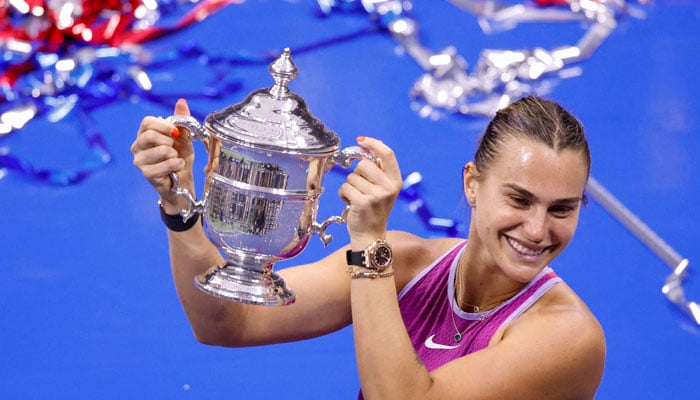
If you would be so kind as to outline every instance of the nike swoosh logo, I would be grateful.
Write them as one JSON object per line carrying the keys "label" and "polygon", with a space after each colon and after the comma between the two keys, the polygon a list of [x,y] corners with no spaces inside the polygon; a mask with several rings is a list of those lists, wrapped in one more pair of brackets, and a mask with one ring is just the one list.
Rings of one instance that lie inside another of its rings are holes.
{"label": "nike swoosh logo", "polygon": [[431,335],[425,342],[425,346],[430,349],[444,350],[448,350],[455,349],[459,347],[458,345],[452,346],[436,343],[432,340],[435,336],[436,335]]}

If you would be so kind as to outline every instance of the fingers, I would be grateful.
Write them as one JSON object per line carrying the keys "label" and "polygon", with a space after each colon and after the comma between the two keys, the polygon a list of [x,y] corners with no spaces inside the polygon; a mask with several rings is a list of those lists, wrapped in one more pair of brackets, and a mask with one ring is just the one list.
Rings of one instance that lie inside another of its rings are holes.
{"label": "fingers", "polygon": [[378,164],[366,159],[359,162],[353,172],[349,174],[345,182],[339,190],[339,196],[350,206],[347,219],[348,227],[352,239],[368,237],[381,237],[385,231],[389,215],[402,187],[402,180],[400,170],[393,150],[378,139],[366,137],[360,137],[357,142],[366,150],[382,161]]}
{"label": "fingers", "polygon": [[359,145],[367,150],[376,157],[378,158],[378,168],[380,169],[392,179],[400,178],[401,177],[399,166],[394,151],[382,141],[373,137],[360,136],[357,139]]}
{"label": "fingers", "polygon": [[[187,157],[191,158],[191,142],[186,136],[181,138],[180,130],[162,118],[147,116],[142,120],[137,133],[136,138],[132,144],[131,149],[133,156],[133,164],[140,169],[145,178],[150,182],[159,193],[167,193],[172,185],[168,173],[181,171],[187,167]],[[175,113],[181,115],[189,115],[189,109],[185,100],[179,100],[175,106]]]}
{"label": "fingers", "polygon": [[174,126],[161,117],[150,117],[150,116],[143,119],[139,130],[139,134],[144,133],[150,130],[161,134],[166,137],[172,137],[171,133]]}
{"label": "fingers", "polygon": [[134,156],[133,164],[141,169],[145,166],[162,162],[169,159],[178,158],[178,152],[173,146],[176,141],[172,138],[173,126],[164,120],[159,118],[151,117],[145,117],[142,121],[136,138],[131,147],[131,151]]}
{"label": "fingers", "polygon": [[[188,116],[190,115],[190,111],[188,106],[186,100],[180,98],[176,103],[174,110],[174,115],[183,115]],[[176,139],[180,137],[183,128],[173,127],[170,135]]]}
{"label": "fingers", "polygon": [[[159,146],[164,146],[173,147],[176,143],[175,139],[179,138],[181,132],[173,125],[162,118],[157,117],[147,116],[142,121],[138,130],[136,139],[132,145],[131,150],[135,155],[138,151],[148,149]],[[189,115],[190,111],[186,101],[183,99],[179,99],[174,108],[175,115]],[[189,141],[185,140],[181,140],[177,143],[181,145]],[[175,156],[178,156],[176,151]]]}
{"label": "fingers", "polygon": [[[183,158],[188,159],[193,153],[192,143],[190,139],[190,135],[187,128],[181,127],[172,127],[171,136],[177,139],[174,146]],[[181,98],[176,103],[174,109],[174,115],[183,116],[190,116],[190,110],[186,101],[187,100]],[[182,139],[178,139],[181,137],[182,135]]]}
{"label": "fingers", "polygon": [[179,99],[176,103],[174,110],[174,114],[177,115],[190,115],[190,111],[187,103],[185,99]]}
{"label": "fingers", "polygon": [[365,193],[374,189],[370,186],[377,185],[384,187],[391,192],[396,192],[401,189],[402,183],[402,179],[400,169],[394,151],[380,140],[374,138],[361,136],[357,138],[358,144],[376,157],[378,160],[377,164],[365,160],[361,161],[355,169],[354,173],[364,178],[368,182],[364,182],[352,178],[355,184],[357,189]]}
{"label": "fingers", "polygon": [[[152,177],[162,176],[172,171],[179,171],[185,167],[185,160],[180,158],[176,150],[171,145],[159,145],[149,146],[141,145],[140,150],[134,151],[133,164],[143,171],[145,176],[147,171],[152,172],[148,175]],[[142,137],[155,136],[155,135],[144,134]]]}
{"label": "fingers", "polygon": [[172,185],[169,175],[170,172],[177,172],[183,170],[186,165],[185,159],[180,158],[176,150],[170,145],[158,145],[150,146],[143,144],[146,142],[156,143],[160,140],[151,140],[147,138],[162,136],[162,134],[151,132],[142,133],[134,146],[134,151],[133,164],[140,170],[143,175],[160,194],[169,192]]}
{"label": "fingers", "polygon": [[391,206],[398,195],[401,188],[401,181],[392,179],[370,161],[364,160],[360,162],[355,170],[347,176],[346,181],[341,187],[339,194],[344,201],[349,204],[355,209],[376,207],[381,204],[384,205],[380,208],[385,208],[385,205]]}

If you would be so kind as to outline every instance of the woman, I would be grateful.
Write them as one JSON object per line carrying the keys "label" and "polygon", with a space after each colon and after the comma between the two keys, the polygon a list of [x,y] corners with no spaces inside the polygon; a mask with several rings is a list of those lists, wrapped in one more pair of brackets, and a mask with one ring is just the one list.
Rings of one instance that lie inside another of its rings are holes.
{"label": "woman", "polygon": [[[574,235],[590,168],[589,149],[580,123],[556,103],[529,96],[498,112],[482,137],[474,161],[466,164],[463,174],[464,193],[472,209],[468,240],[450,238],[424,239],[405,232],[387,231],[387,219],[402,186],[400,169],[392,150],[376,138],[360,137],[358,143],[383,161],[379,164],[361,160],[338,191],[349,207],[347,222],[350,244],[319,261],[278,271],[298,295],[295,304],[282,308],[260,307],[220,300],[196,290],[192,284],[193,277],[225,261],[197,223],[182,232],[168,231],[172,272],[180,298],[197,339],[203,343],[233,347],[277,343],[320,336],[353,324],[358,371],[364,399],[593,399],[604,371],[605,339],[599,323],[575,293],[547,265],[564,250]],[[178,130],[160,118],[145,117],[132,148],[135,164],[159,194],[163,212],[174,216],[184,205],[170,190],[169,171],[177,171],[182,184],[193,191],[191,142],[177,138]],[[175,114],[188,114],[185,101],[177,102]]]}

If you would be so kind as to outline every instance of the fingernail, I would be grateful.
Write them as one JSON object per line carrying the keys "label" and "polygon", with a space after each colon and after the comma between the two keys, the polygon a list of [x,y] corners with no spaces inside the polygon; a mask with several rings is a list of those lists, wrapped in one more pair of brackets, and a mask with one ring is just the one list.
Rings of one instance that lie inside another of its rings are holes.
{"label": "fingernail", "polygon": [[364,136],[358,136],[357,139],[358,142],[362,142],[367,138]]}
{"label": "fingernail", "polygon": [[180,135],[180,131],[176,128],[172,128],[171,132],[171,136],[175,138],[178,138]]}

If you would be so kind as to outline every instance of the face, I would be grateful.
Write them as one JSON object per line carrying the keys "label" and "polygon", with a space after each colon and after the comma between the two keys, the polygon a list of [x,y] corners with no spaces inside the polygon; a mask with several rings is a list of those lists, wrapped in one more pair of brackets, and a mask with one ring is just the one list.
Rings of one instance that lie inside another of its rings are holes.
{"label": "face", "polygon": [[470,246],[474,245],[479,262],[495,267],[511,279],[523,283],[529,281],[563,251],[573,237],[577,225],[588,168],[581,152],[569,149],[556,151],[544,144],[525,139],[511,138],[503,144],[501,151],[486,171],[477,172],[473,163],[468,163],[465,175],[465,191],[468,199],[474,200],[470,232]]}

